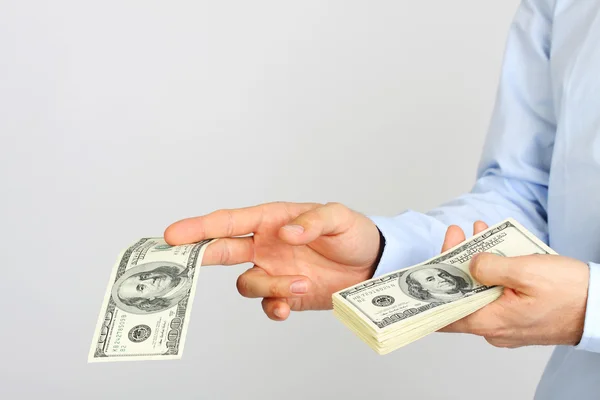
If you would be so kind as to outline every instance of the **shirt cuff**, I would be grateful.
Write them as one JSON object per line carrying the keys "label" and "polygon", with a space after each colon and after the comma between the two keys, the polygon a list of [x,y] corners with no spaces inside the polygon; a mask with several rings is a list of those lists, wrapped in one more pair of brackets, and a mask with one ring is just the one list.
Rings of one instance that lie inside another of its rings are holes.
{"label": "shirt cuff", "polygon": [[600,264],[592,263],[588,264],[590,270],[586,311],[584,325],[584,331],[580,342],[575,347],[575,349],[593,352],[600,353]]}
{"label": "shirt cuff", "polygon": [[[417,264],[432,257],[439,252],[444,238],[446,227],[431,217],[409,210],[397,216],[393,217],[369,216],[379,230],[385,241],[384,247],[379,262],[376,267],[373,278],[395,271]],[[435,248],[438,243],[440,248]]]}

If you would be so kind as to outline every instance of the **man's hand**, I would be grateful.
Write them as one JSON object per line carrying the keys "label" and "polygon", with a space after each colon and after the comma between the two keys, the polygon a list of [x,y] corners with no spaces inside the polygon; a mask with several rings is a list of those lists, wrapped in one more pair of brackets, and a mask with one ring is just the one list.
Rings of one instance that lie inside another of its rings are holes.
{"label": "man's hand", "polygon": [[[575,345],[579,343],[583,333],[589,276],[588,265],[576,259],[554,255],[534,255],[514,257],[503,257],[488,253],[479,253],[471,260],[470,271],[473,277],[482,284],[504,286],[504,291],[500,298],[472,314],[440,330],[440,332],[450,332],[467,333],[483,336],[490,344],[499,347],[513,348],[530,345]],[[448,229],[442,251],[449,249],[466,239],[460,227],[452,226]],[[478,233],[488,227],[478,220],[473,233]]]}
{"label": "man's hand", "polygon": [[207,247],[203,259],[202,265],[231,265],[249,262],[255,265],[237,279],[237,288],[241,295],[251,298],[262,298],[263,311],[273,320],[286,320],[290,311],[331,309],[332,305],[331,295],[337,291],[370,278],[373,273],[380,246],[380,236],[377,228],[370,219],[337,203],[321,204],[271,203],[247,208],[230,210],[219,210],[204,216],[178,221],[167,228],[164,235],[166,242],[172,245],[192,243],[208,238],[221,238]]}

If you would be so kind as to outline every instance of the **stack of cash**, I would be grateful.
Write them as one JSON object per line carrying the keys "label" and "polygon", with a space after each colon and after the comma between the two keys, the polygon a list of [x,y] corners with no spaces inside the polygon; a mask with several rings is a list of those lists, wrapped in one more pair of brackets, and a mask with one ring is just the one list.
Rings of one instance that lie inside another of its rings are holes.
{"label": "stack of cash", "polygon": [[476,281],[469,272],[469,263],[474,254],[481,252],[488,252],[507,257],[535,254],[556,254],[553,250],[513,219],[508,219],[474,236],[453,248],[433,258],[416,265],[379,276],[333,294],[333,312],[338,319],[379,354],[386,354],[428,335],[474,312],[497,299],[502,294],[503,288],[498,286],[485,286]]}

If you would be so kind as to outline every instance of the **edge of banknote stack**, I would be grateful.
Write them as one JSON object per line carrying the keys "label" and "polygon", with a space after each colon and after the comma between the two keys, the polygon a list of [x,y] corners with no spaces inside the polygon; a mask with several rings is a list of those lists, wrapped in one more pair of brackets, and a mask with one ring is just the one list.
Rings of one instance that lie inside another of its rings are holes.
{"label": "edge of banknote stack", "polygon": [[[416,306],[407,306],[399,311],[390,311],[389,315],[385,315],[386,309],[397,308],[399,300],[388,294],[392,285],[399,294],[401,278],[407,279],[407,274],[419,267],[423,268],[429,264],[438,263],[457,255],[465,258],[459,262],[473,281],[466,266],[474,254],[487,250],[481,245],[493,235],[507,228],[514,228],[522,237],[521,242],[530,241],[529,246],[539,249],[527,254],[558,254],[511,217],[470,238],[458,245],[438,255],[418,264],[382,275],[343,289],[332,295],[334,316],[378,354],[384,355],[422,338],[478,310],[497,299],[503,293],[503,287],[497,286],[488,287],[477,283],[467,296],[460,299],[446,302],[423,301],[413,300]],[[361,299],[357,300],[359,293],[368,293],[373,297],[371,302],[375,307],[370,304],[360,303]],[[373,307],[381,316],[380,320],[370,317]],[[354,295],[354,301],[346,300]],[[371,311],[361,309],[371,307]]]}

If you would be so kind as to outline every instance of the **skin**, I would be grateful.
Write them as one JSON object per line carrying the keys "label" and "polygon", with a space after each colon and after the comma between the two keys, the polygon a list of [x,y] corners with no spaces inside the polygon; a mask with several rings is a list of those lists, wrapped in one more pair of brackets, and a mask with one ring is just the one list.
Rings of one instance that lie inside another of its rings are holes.
{"label": "skin", "polygon": [[[472,258],[470,265],[471,275],[482,284],[504,286],[504,292],[498,299],[470,315],[443,328],[440,332],[466,333],[480,336],[493,346],[505,348],[515,348],[532,345],[576,345],[580,342],[583,332],[589,280],[589,269],[587,264],[575,259],[562,256],[537,254],[528,256],[506,257],[488,253],[481,253]],[[446,234],[442,252],[455,246],[465,240],[464,232],[458,226],[450,226]],[[474,225],[474,234],[487,229],[486,223],[479,221]]]}
{"label": "skin", "polygon": [[[380,244],[377,228],[369,218],[338,203],[319,204],[311,203],[271,203],[247,208],[216,211],[207,215],[178,221],[167,228],[164,235],[167,242],[172,245],[191,243],[207,238],[222,238],[207,247],[202,265],[232,265],[250,262],[255,266],[238,277],[237,286],[240,295],[251,298],[262,298],[263,311],[273,320],[286,320],[291,311],[332,309],[331,295],[336,291],[368,279],[372,276]],[[494,346],[511,348],[529,345],[576,345],[580,340],[583,332],[589,275],[588,265],[578,260],[557,255],[536,255],[516,257],[503,257],[488,253],[483,253],[471,259],[470,274],[482,284],[504,286],[504,291],[500,298],[470,315],[443,328],[439,332],[458,332],[482,336]],[[458,226],[450,226],[447,230],[442,252],[466,240],[464,232]],[[474,234],[488,227],[480,220],[474,224]]]}
{"label": "skin", "polygon": [[[286,320],[291,311],[332,309],[331,293],[367,279],[373,274],[380,243],[379,232],[370,219],[338,203],[289,203],[277,202],[247,208],[228,210],[219,210],[204,216],[181,220],[169,226],[164,233],[165,241],[172,245],[191,243],[207,238],[221,238],[207,247],[203,259],[203,265],[233,265],[252,262],[255,266],[238,277],[237,288],[242,296],[250,298],[263,298],[262,304],[264,312],[273,320]],[[249,234],[253,236],[236,237]]]}

